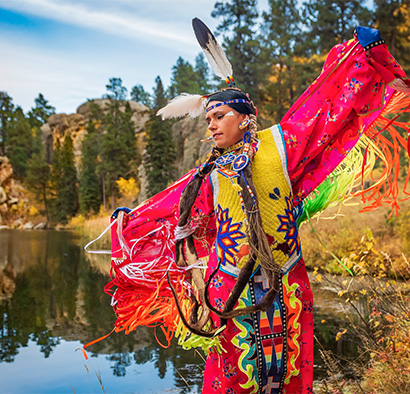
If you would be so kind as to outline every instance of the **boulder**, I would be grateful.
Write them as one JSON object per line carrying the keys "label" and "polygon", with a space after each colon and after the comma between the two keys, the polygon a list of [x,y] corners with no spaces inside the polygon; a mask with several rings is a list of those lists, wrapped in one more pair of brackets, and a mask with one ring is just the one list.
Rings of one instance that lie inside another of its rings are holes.
{"label": "boulder", "polygon": [[[140,103],[131,100],[128,102],[133,113],[132,117],[135,127],[136,134],[143,131],[145,127],[145,123],[148,121],[149,115],[149,108]],[[96,103],[103,111],[107,111],[110,103],[110,99],[95,99],[87,102],[83,104],[78,107],[76,112],[81,115],[88,119],[91,115],[91,106]],[[124,108],[124,106],[120,106],[120,110]]]}
{"label": "boulder", "polygon": [[37,224],[34,228],[34,230],[45,230],[47,227],[47,223],[43,222],[41,222]]}
{"label": "boulder", "polygon": [[21,228],[23,224],[22,220],[20,219],[18,219],[14,221],[12,225],[13,228]]}
{"label": "boulder", "polygon": [[13,170],[11,165],[9,162],[8,158],[5,156],[0,156],[0,186],[4,184],[7,179],[9,179],[13,172]]}
{"label": "boulder", "polygon": [[[62,144],[67,134],[71,136],[73,143],[73,148],[76,168],[79,172],[81,160],[81,152],[82,142],[86,133],[85,127],[91,116],[91,108],[92,104],[96,104],[104,111],[108,111],[110,100],[106,99],[95,99],[87,102],[78,107],[77,112],[73,114],[54,114],[49,117],[46,124],[41,127],[42,136],[42,140],[45,146],[46,156],[47,163],[52,163],[53,148],[58,140]],[[132,118],[135,128],[135,133],[139,136],[145,129],[145,125],[149,117],[149,108],[139,103],[132,101],[128,101],[132,112]],[[124,105],[120,105],[120,109],[124,109]]]}
{"label": "boulder", "polygon": [[0,204],[2,204],[7,201],[7,195],[4,189],[0,185]]}
{"label": "boulder", "polygon": [[31,222],[27,222],[29,223],[25,223],[23,226],[23,229],[26,230],[33,230],[34,226]]}
{"label": "boulder", "polygon": [[204,160],[206,155],[211,149],[213,143],[207,142],[201,143],[201,141],[206,135],[207,126],[205,120],[201,118],[193,119],[189,117],[185,117],[173,125],[172,130],[172,134],[175,146],[177,150],[177,159],[175,163],[178,173],[178,178],[197,165]]}

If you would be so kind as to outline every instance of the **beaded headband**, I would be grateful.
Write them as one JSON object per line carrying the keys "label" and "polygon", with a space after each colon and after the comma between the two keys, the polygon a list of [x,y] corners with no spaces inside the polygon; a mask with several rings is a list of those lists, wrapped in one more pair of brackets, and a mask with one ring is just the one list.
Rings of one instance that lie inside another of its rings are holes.
{"label": "beaded headband", "polygon": [[232,99],[234,100],[229,100],[222,102],[216,104],[207,108],[206,109],[206,113],[207,113],[213,109],[224,105],[234,104],[238,103],[242,103],[246,104],[251,105],[250,101],[249,101],[245,99]]}

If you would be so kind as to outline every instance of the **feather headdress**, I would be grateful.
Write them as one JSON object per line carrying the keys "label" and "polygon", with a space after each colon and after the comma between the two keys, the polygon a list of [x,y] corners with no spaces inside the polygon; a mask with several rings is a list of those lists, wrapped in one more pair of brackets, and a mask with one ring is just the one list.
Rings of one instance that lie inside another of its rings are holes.
{"label": "feather headdress", "polygon": [[183,93],[170,101],[169,100],[168,104],[157,112],[157,116],[161,116],[163,120],[171,118],[175,118],[184,116],[188,114],[193,118],[198,117],[203,111],[205,107],[206,101],[206,97],[196,94]]}
{"label": "feather headdress", "polygon": [[232,80],[234,86],[233,77],[233,69],[231,64],[227,58],[224,51],[217,41],[212,33],[206,25],[198,18],[194,18],[192,23],[195,34],[198,41],[214,73],[222,79],[227,81],[229,85],[228,81]]}
{"label": "feather headdress", "polygon": [[[194,18],[192,23],[196,37],[211,67],[215,74],[227,82],[228,86],[235,86],[232,66],[222,48],[216,40],[214,36],[207,26],[199,18]],[[194,118],[199,116],[203,111],[206,105],[207,95],[203,96],[196,94],[183,93],[170,101],[169,100],[168,104],[157,112],[157,116],[161,116],[163,120],[165,119],[181,117],[188,114]]]}

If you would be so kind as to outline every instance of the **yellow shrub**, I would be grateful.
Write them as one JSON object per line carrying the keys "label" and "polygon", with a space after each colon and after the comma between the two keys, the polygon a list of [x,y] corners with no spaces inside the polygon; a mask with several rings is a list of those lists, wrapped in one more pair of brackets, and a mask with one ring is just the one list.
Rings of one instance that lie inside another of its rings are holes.
{"label": "yellow shrub", "polygon": [[122,196],[128,199],[136,199],[139,193],[139,188],[137,184],[135,179],[131,177],[127,180],[121,177],[120,179],[116,181],[117,185]]}
{"label": "yellow shrub", "polygon": [[39,212],[37,208],[31,205],[29,209],[29,215],[31,216],[35,216],[39,214]]}

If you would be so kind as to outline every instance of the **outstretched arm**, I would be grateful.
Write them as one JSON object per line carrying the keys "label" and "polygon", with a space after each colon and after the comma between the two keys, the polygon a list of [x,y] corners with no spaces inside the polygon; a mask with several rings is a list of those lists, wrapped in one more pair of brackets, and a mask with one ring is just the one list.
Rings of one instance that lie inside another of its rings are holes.
{"label": "outstretched arm", "polygon": [[[175,230],[178,220],[178,208],[182,192],[194,175],[196,170],[192,170],[178,181],[131,211],[116,210],[111,232],[112,264],[112,280],[107,284],[105,291],[112,295],[112,301],[116,314],[115,330],[129,332],[142,325],[151,326],[161,325],[168,340],[172,337],[179,320],[175,300],[167,280],[167,273],[169,273],[170,281],[176,290],[179,300],[187,309],[191,307],[189,303],[189,294],[192,289],[189,284],[191,272],[176,265],[174,252],[175,246]],[[196,248],[199,258],[207,257],[215,235],[211,189],[207,183],[200,189],[192,215],[193,220],[197,226],[195,233]]]}
{"label": "outstretched arm", "polygon": [[388,50],[376,29],[358,27],[354,39],[334,47],[329,53],[321,74],[293,105],[280,123],[283,132],[287,150],[288,166],[296,203],[297,204],[319,185],[336,167],[345,157],[363,133],[381,113],[395,92],[391,87],[410,92],[410,88],[405,81],[405,74]]}

